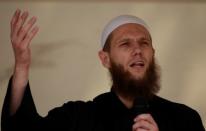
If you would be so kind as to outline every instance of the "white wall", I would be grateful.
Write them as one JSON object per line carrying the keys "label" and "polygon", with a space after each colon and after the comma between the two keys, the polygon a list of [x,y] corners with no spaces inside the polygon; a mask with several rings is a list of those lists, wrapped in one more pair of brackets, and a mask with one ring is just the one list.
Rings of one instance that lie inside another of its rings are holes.
{"label": "white wall", "polygon": [[107,70],[103,68],[98,58],[97,53],[100,48],[100,33],[107,21],[116,16],[122,14],[132,14],[145,19],[150,26],[158,61],[162,68],[162,88],[159,94],[161,96],[174,101],[186,104],[197,110],[200,114],[205,125],[206,123],[206,104],[205,106],[206,79],[205,75],[206,71],[206,41],[205,37],[206,31],[206,3],[202,2],[177,3],[173,2],[114,2],[81,2],[68,2],[64,1],[60,2],[16,2],[0,2],[0,81],[0,109],[2,108],[3,100],[6,92],[8,80],[11,75],[14,61],[12,49],[10,43],[9,35],[10,31],[9,23],[14,11],[18,8],[29,11],[33,15],[38,16],[38,24],[41,30],[33,41],[31,46],[32,50],[32,65],[30,73],[30,81],[32,93],[38,110],[41,115],[46,115],[49,110],[57,106],[61,106],[65,102],[69,100],[88,100],[103,92],[110,90],[110,83]]}

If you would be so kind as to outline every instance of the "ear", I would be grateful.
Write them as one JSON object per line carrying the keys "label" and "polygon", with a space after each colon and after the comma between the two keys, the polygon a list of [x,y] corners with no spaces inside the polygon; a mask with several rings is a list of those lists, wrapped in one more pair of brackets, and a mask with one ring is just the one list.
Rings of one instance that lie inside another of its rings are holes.
{"label": "ear", "polygon": [[103,66],[107,68],[110,68],[110,60],[109,53],[102,50],[98,52],[99,57]]}

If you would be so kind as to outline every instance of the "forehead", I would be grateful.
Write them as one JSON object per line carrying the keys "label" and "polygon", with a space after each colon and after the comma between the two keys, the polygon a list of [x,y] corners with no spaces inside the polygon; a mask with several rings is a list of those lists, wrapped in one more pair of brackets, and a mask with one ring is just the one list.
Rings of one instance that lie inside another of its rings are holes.
{"label": "forehead", "polygon": [[146,38],[150,39],[150,34],[148,30],[144,27],[141,25],[133,23],[127,23],[129,24],[125,24],[120,26],[114,30],[111,34],[113,38],[118,37],[120,37],[121,38],[126,36],[132,34],[136,36],[142,36]]}

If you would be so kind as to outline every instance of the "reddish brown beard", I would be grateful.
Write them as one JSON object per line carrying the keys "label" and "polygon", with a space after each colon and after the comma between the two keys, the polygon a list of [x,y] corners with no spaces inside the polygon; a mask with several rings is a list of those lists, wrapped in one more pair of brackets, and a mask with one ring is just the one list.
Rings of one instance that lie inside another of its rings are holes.
{"label": "reddish brown beard", "polygon": [[155,62],[155,58],[153,58],[153,59],[149,65],[148,69],[146,71],[144,76],[140,79],[136,79],[132,76],[130,72],[124,70],[123,66],[122,65],[118,65],[114,62],[111,59],[111,68],[109,69],[111,77],[113,83],[112,90],[113,91],[124,97],[128,99],[134,99],[138,96],[144,97],[148,99],[149,99],[160,90],[160,83],[159,85],[160,77],[159,67]]}

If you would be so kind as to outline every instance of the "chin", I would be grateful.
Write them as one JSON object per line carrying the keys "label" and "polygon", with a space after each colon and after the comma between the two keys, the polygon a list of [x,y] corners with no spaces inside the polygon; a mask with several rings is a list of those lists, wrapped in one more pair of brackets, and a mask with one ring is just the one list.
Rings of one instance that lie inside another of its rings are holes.
{"label": "chin", "polygon": [[144,75],[145,73],[140,72],[142,73],[137,73],[135,74],[131,73],[131,76],[136,80],[140,80],[144,78]]}
{"label": "chin", "polygon": [[138,70],[134,71],[135,70],[131,71],[130,70],[130,75],[136,79],[139,80],[137,79],[142,79],[143,78],[145,74],[145,69],[144,71],[142,70],[136,71]]}

